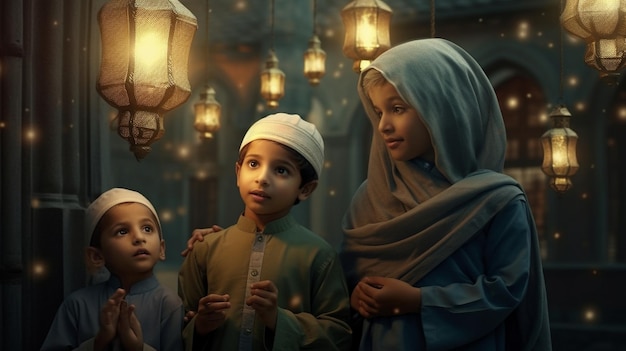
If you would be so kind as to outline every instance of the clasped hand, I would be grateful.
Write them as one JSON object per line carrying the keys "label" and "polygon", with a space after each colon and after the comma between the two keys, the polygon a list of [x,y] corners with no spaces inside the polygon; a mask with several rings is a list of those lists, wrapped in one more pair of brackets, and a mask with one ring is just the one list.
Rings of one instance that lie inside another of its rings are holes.
{"label": "clasped hand", "polygon": [[373,276],[363,278],[356,286],[351,295],[351,304],[352,308],[365,318],[392,316],[411,313],[419,313],[421,305],[421,292],[419,288],[414,287],[407,283],[397,279]]}
{"label": "clasped hand", "polygon": [[106,350],[114,339],[117,336],[124,350],[143,350],[143,339],[141,325],[134,312],[136,306],[132,305],[128,305],[124,298],[126,294],[125,290],[120,288],[115,291],[106,302],[100,313],[100,329],[94,340],[94,350]]}

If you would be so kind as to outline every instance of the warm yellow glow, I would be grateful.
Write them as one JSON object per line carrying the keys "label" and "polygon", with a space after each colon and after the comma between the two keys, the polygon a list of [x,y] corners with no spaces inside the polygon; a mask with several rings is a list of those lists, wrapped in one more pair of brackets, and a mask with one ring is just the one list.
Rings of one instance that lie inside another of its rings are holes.
{"label": "warm yellow glow", "polygon": [[302,297],[299,295],[295,295],[293,296],[292,296],[289,302],[289,304],[292,308],[296,309],[300,308],[299,307],[302,303]]}
{"label": "warm yellow glow", "polygon": [[568,190],[572,184],[569,178],[577,172],[579,168],[576,153],[577,134],[569,128],[569,119],[571,115],[565,106],[557,106],[551,111],[550,116],[553,122],[553,127],[544,133],[541,138],[543,150],[543,154],[542,171],[550,177],[550,186],[555,190],[559,192],[563,192]]}
{"label": "warm yellow glow", "polygon": [[148,71],[154,68],[157,63],[161,60],[166,59],[167,55],[167,41],[156,33],[152,32],[150,33],[145,33],[144,35],[137,39],[135,46],[135,65],[143,67],[144,69]]}
{"label": "warm yellow glow", "polygon": [[519,105],[519,101],[517,97],[509,97],[507,100],[507,107],[510,109],[516,109]]}
{"label": "warm yellow glow", "polygon": [[357,72],[358,65],[357,61],[362,60],[372,60],[388,49],[391,45],[389,30],[392,11],[390,7],[381,0],[354,0],[342,9],[341,15],[345,30],[345,35],[343,49],[344,55],[356,61],[353,69]]}
{"label": "warm yellow glow", "polygon": [[555,232],[553,236],[555,240],[556,238],[557,240],[560,239],[561,235],[559,232]]}
{"label": "warm yellow glow", "polygon": [[174,217],[172,211],[168,210],[162,210],[159,216],[161,221],[163,222],[167,222],[171,221]]}
{"label": "warm yellow glow", "polygon": [[370,52],[376,50],[378,46],[375,18],[372,14],[368,14],[359,18],[357,24],[356,40],[356,44],[359,49],[369,53]]}
{"label": "warm yellow glow", "polygon": [[34,141],[35,140],[37,135],[35,130],[33,129],[28,129],[26,132],[26,139],[30,141]]}
{"label": "warm yellow glow", "polygon": [[242,0],[240,0],[235,3],[235,9],[241,11],[246,10],[248,6],[247,2]]}
{"label": "warm yellow glow", "polygon": [[596,312],[594,309],[590,308],[588,308],[588,309],[584,311],[584,320],[588,322],[592,322],[596,320]]}
{"label": "warm yellow glow", "polygon": [[46,268],[44,264],[38,262],[33,264],[33,274],[36,276],[43,276],[46,272]]}
{"label": "warm yellow glow", "polygon": [[184,159],[188,157],[190,155],[190,151],[188,147],[183,145],[184,146],[180,146],[178,153],[179,157]]}
{"label": "warm yellow glow", "polygon": [[623,107],[618,108],[617,115],[618,119],[622,121],[626,121],[626,107],[622,106]]}
{"label": "warm yellow glow", "polygon": [[285,74],[278,67],[278,60],[273,50],[270,51],[266,64],[266,68],[261,73],[261,87],[260,91],[261,95],[266,101],[267,108],[276,108],[279,104],[278,102],[284,95]]}

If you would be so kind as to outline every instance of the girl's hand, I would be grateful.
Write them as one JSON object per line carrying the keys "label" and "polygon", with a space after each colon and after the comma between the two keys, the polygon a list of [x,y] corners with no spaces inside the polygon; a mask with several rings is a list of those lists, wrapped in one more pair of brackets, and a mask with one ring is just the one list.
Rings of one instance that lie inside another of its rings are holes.
{"label": "girl's hand", "polygon": [[205,335],[216,329],[224,323],[226,316],[226,312],[231,306],[228,293],[224,295],[210,294],[199,299],[198,307],[198,311],[195,315],[196,320],[195,323],[195,329],[198,334]]}
{"label": "girl's hand", "polygon": [[223,230],[223,228],[217,225],[213,225],[213,226],[209,228],[197,229],[193,230],[192,235],[187,242],[187,247],[181,253],[182,257],[186,257],[193,248],[193,244],[197,241],[203,241],[205,235]]}
{"label": "girl's hand", "polygon": [[351,297],[351,304],[363,317],[368,318],[383,316],[391,316],[412,313],[419,313],[421,306],[421,290],[403,281],[397,279],[381,277],[364,277],[357,285]]}
{"label": "girl's hand", "polygon": [[251,285],[251,296],[246,299],[246,304],[247,304],[256,310],[260,319],[266,327],[272,330],[275,330],[276,326],[278,312],[277,301],[278,290],[274,283],[268,280],[257,282]]}

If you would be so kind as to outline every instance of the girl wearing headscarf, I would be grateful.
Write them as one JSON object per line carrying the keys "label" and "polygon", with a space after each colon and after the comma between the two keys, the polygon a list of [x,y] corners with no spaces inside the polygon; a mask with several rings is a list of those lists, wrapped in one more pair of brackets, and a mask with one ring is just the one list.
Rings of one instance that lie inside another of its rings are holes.
{"label": "girl wearing headscarf", "polygon": [[370,153],[367,178],[357,190],[343,221],[342,261],[351,290],[351,305],[362,324],[359,350],[551,350],[546,296],[536,228],[524,190],[515,180],[503,173],[506,145],[506,134],[502,116],[494,90],[480,65],[462,48],[447,40],[431,38],[404,43],[385,52],[361,73],[357,90],[374,130]]}

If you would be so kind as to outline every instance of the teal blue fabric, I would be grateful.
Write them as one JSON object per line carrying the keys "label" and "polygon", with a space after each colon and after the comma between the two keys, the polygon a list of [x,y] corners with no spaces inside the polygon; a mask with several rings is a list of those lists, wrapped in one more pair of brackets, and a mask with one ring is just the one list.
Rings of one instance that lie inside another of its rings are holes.
{"label": "teal blue fabric", "polygon": [[[128,304],[136,305],[135,313],[141,325],[145,345],[157,350],[183,350],[182,332],[184,312],[182,302],[176,293],[158,282],[155,276],[150,277],[133,285],[125,298]],[[109,298],[121,285],[119,279],[112,275],[108,281],[85,287],[70,294],[63,302],[59,308],[41,350],[72,350],[78,348],[82,344],[95,337],[99,330],[99,320],[100,312]]]}
{"label": "teal blue fabric", "polygon": [[[358,189],[344,218],[341,257],[351,287],[364,276],[372,275],[396,278],[423,288],[422,312],[418,315],[366,320],[361,350],[371,349],[388,335],[409,335],[412,341],[397,342],[392,349],[416,350],[422,342],[427,350],[551,350],[546,298],[536,228],[523,189],[514,179],[502,173],[506,148],[506,132],[494,90],[479,64],[463,49],[448,40],[430,38],[403,43],[382,54],[362,73],[357,89],[374,130],[368,168],[368,178]],[[396,161],[391,158],[377,130],[379,120],[362,85],[362,76],[370,69],[378,70],[396,89],[405,101],[417,110],[430,134],[435,152],[435,164],[426,168],[424,160]],[[478,247],[479,251],[464,252],[469,247]],[[485,240],[485,245],[475,246],[479,240]],[[460,265],[466,255],[468,265]]]}

